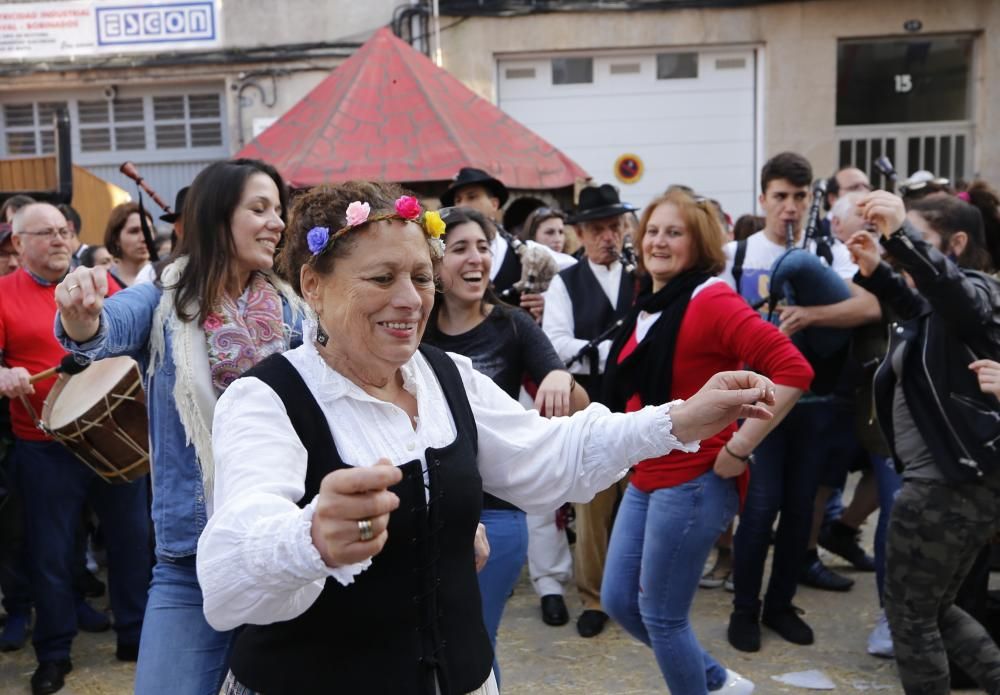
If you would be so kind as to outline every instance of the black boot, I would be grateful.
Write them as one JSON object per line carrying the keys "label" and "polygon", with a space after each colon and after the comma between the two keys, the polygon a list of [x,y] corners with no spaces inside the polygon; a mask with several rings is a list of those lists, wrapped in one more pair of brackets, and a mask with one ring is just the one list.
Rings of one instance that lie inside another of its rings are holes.
{"label": "black boot", "polygon": [[825,549],[847,560],[856,569],[862,571],[875,571],[874,558],[866,553],[859,543],[860,531],[837,520],[832,522],[822,530],[819,539],[819,545]]}

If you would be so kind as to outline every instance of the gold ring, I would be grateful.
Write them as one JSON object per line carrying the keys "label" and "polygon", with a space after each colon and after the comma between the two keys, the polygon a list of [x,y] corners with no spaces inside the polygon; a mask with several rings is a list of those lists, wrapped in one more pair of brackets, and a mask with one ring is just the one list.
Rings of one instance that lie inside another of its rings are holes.
{"label": "gold ring", "polygon": [[362,542],[366,542],[372,540],[374,537],[372,522],[370,519],[364,519],[357,522],[359,530],[360,540]]}
{"label": "gold ring", "polygon": [[71,294],[73,290],[76,290],[80,288],[79,284],[75,284],[67,287],[67,292]]}

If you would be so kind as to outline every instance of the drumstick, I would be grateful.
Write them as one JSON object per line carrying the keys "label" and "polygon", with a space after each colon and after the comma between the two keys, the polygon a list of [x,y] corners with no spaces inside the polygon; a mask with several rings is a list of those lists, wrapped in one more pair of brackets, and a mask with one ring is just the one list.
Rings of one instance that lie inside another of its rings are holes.
{"label": "drumstick", "polygon": [[29,383],[33,384],[37,382],[51,377],[57,374],[66,374],[71,376],[80,373],[90,365],[90,360],[82,363],[72,354],[67,354],[61,361],[59,365],[50,368],[30,376]]}

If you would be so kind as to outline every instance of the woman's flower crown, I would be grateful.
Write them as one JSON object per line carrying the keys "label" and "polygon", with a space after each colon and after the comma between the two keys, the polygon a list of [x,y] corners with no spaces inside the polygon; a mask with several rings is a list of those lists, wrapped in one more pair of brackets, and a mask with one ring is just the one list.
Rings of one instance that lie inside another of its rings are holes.
{"label": "woman's flower crown", "polygon": [[329,228],[320,226],[313,227],[307,234],[307,245],[314,258],[333,246],[336,240],[355,228],[368,223],[392,219],[416,222],[423,230],[437,258],[443,256],[443,243],[440,238],[445,230],[445,224],[439,213],[432,211],[424,211],[415,197],[404,195],[395,200],[393,211],[371,215],[371,206],[368,202],[356,201],[349,204],[346,210],[345,225],[331,234]]}

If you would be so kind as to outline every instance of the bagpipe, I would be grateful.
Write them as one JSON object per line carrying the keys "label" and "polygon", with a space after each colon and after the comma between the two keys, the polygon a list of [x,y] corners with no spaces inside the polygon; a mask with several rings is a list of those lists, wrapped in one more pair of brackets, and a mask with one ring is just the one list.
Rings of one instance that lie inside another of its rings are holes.
{"label": "bagpipe", "polygon": [[536,244],[530,246],[497,225],[498,231],[517,255],[521,266],[521,278],[510,287],[500,292],[499,296],[506,301],[517,301],[521,294],[541,294],[547,290],[552,280],[558,272],[558,265],[553,257],[546,248]]}
{"label": "bagpipe", "polygon": [[[775,312],[779,302],[803,307],[835,304],[850,298],[851,292],[844,280],[832,269],[834,238],[820,232],[819,216],[826,190],[826,179],[819,179],[813,186],[813,197],[801,246],[796,245],[794,239],[794,225],[790,222],[786,228],[788,249],[772,263],[770,271],[769,294],[753,306],[758,310],[766,304],[768,308],[767,320],[776,323]],[[836,385],[851,337],[851,329],[810,326],[796,333],[790,338],[816,371],[812,392],[819,394],[829,393]],[[809,250],[811,242],[815,244],[814,252]]]}

